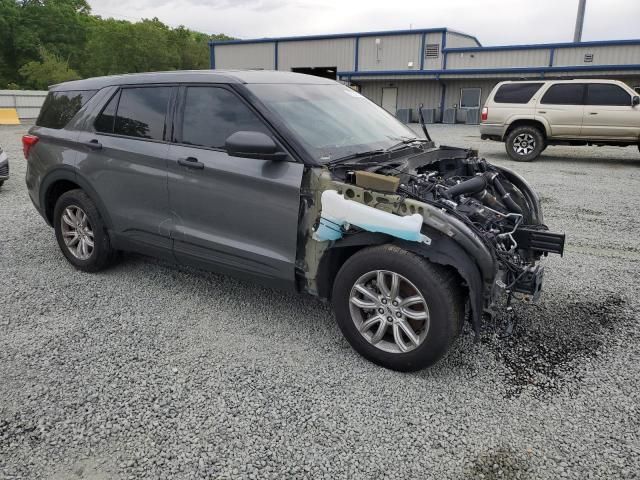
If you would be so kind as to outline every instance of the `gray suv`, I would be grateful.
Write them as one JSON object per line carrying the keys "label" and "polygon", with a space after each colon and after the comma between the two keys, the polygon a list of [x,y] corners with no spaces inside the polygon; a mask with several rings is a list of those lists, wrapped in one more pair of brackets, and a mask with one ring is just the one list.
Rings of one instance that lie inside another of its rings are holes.
{"label": "gray suv", "polygon": [[518,174],[480,159],[473,150],[435,146],[428,136],[421,138],[379,107],[351,89],[334,81],[295,73],[256,71],[192,71],[122,75],[69,82],[52,87],[36,124],[23,139],[27,166],[26,181],[32,202],[54,231],[63,255],[78,269],[91,272],[108,267],[117,251],[134,251],[179,263],[253,279],[270,286],[306,292],[332,302],[340,328],[353,347],[365,357],[388,368],[406,371],[427,367],[443,356],[461,329],[466,312],[478,335],[483,313],[494,312],[500,296],[537,299],[544,274],[539,259],[548,253],[563,253],[564,235],[550,233],[544,224],[538,196]]}

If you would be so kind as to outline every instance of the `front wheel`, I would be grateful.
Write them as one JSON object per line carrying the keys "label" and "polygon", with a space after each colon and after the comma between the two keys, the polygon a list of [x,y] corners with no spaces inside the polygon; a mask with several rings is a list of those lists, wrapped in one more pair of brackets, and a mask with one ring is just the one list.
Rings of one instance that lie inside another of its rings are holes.
{"label": "front wheel", "polygon": [[507,153],[514,161],[528,162],[537,158],[546,147],[546,143],[544,137],[538,128],[531,126],[521,126],[513,129],[507,136],[505,143]]}
{"label": "front wheel", "polygon": [[382,245],[361,250],[348,259],[340,270],[334,283],[332,301],[339,327],[353,348],[370,361],[390,369],[401,371],[414,371],[433,365],[446,353],[462,326],[464,305],[457,276],[453,271],[430,263],[421,257],[393,245]]}

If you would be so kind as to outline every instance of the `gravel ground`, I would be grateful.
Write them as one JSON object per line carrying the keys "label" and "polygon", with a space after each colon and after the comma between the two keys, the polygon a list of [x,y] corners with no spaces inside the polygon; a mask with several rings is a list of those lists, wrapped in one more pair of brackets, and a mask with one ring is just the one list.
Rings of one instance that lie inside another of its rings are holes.
{"label": "gravel ground", "polygon": [[544,297],[537,306],[517,306],[513,334],[505,334],[508,318],[486,325],[482,341],[476,344],[468,327],[447,358],[432,369],[412,374],[399,374],[372,365],[353,352],[341,336],[328,307],[312,298],[273,291],[225,277],[173,266],[128,254],[113,268],[95,275],[75,271],[60,254],[53,234],[33,208],[26,193],[20,139],[25,127],[0,127],[0,143],[11,157],[12,178],[0,189],[0,478],[106,479],[171,478],[258,478],[615,479],[640,478],[640,354],[639,249],[640,155],[637,149],[550,147],[538,161],[526,165],[509,161],[502,144],[480,141],[475,126],[433,126],[432,135],[440,143],[475,147],[491,161],[517,169],[539,189],[550,228],[568,233],[568,247],[564,258],[549,257]]}

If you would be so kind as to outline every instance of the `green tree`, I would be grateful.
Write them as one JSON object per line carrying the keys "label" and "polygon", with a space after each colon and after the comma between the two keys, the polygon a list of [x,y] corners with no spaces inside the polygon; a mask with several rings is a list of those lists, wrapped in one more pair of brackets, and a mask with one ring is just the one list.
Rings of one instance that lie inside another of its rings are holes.
{"label": "green tree", "polygon": [[41,61],[32,61],[27,63],[20,68],[19,73],[23,77],[25,85],[31,88],[38,89],[46,89],[49,85],[76,79],[80,78],[79,74],[69,67],[68,62],[63,60],[57,55],[48,52],[42,47],[40,51]]}
{"label": "green tree", "polygon": [[134,23],[91,15],[90,8],[86,0],[0,0],[0,88],[18,84],[22,87],[36,88],[70,78],[123,73],[181,69],[203,69],[209,66],[208,39],[229,39],[224,35],[210,36],[181,27],[172,29],[157,19],[146,19]]}

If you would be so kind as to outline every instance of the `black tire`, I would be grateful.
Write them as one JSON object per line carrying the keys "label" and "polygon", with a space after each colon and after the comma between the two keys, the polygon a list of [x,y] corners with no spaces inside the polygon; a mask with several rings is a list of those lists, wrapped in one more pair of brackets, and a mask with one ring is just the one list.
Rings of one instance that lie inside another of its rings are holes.
{"label": "black tire", "polygon": [[[77,269],[87,272],[95,272],[106,268],[112,261],[114,257],[114,251],[111,246],[104,222],[95,204],[85,192],[79,189],[74,189],[63,194],[57,201],[54,209],[53,222],[57,241],[62,252],[69,262]],[[87,222],[93,234],[93,245],[92,250],[86,259],[77,258],[66,244],[63,238],[62,215],[68,207],[78,207],[87,215]]]}
{"label": "black tire", "polygon": [[4,183],[4,180],[0,180],[0,187],[2,187]]}
{"label": "black tire", "polygon": [[[506,151],[510,158],[516,161],[525,162],[530,162],[537,158],[546,147],[546,142],[544,136],[540,130],[533,126],[526,125],[515,128],[509,132],[505,140],[505,145]],[[529,146],[533,149],[527,153],[519,152],[518,147],[520,140],[529,142]]]}
{"label": "black tire", "polygon": [[[337,274],[333,287],[332,304],[340,329],[353,348],[364,357],[373,362],[389,369],[406,372],[419,370],[432,365],[444,356],[461,330],[464,319],[465,302],[462,296],[458,278],[454,271],[431,263],[419,256],[393,245],[382,245],[361,250],[348,259]],[[409,280],[425,299],[429,315],[429,326],[421,343],[412,350],[405,352],[393,352],[385,351],[369,342],[359,331],[350,309],[350,294],[356,283],[363,275],[376,270],[384,270],[397,273]]]}

